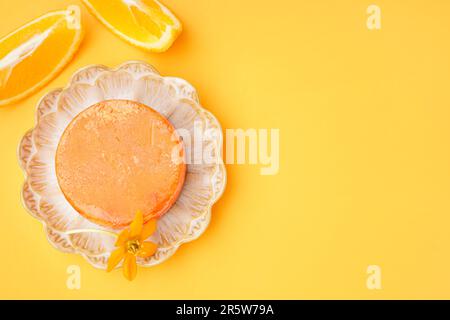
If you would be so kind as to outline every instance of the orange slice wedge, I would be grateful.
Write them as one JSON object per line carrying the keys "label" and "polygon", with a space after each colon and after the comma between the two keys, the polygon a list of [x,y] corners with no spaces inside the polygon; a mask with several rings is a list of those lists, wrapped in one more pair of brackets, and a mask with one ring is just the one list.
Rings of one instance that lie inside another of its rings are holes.
{"label": "orange slice wedge", "polygon": [[67,10],[52,12],[38,18],[11,33],[0,40],[0,105],[10,104],[28,96],[43,86],[51,80],[63,69],[73,56],[82,40],[82,30],[80,18],[80,7],[71,5]]}
{"label": "orange slice wedge", "polygon": [[146,50],[154,52],[164,52],[169,48],[181,32],[182,28],[181,24],[177,18],[164,6],[158,0],[83,0],[90,11],[106,26],[114,33],[131,44]]}

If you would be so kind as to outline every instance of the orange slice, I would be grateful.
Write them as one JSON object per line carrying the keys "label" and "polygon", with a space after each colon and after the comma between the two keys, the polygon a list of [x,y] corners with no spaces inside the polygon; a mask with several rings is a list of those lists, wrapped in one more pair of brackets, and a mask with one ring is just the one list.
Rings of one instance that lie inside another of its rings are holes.
{"label": "orange slice", "polygon": [[164,52],[169,48],[181,32],[182,28],[181,24],[177,18],[164,6],[158,0],[82,0],[95,16],[114,33],[131,44],[144,49],[155,52]]}
{"label": "orange slice", "polygon": [[143,212],[145,221],[163,215],[176,201],[184,183],[186,170],[183,143],[170,122],[156,111],[141,103],[124,100],[106,100],[92,106],[78,114],[67,127],[60,140],[56,156],[56,173],[59,185],[65,197],[81,215],[98,224],[109,227],[116,228],[129,225],[138,211]]}
{"label": "orange slice", "polygon": [[80,7],[71,5],[67,10],[58,11],[49,13],[23,26],[0,40],[0,105],[10,104],[28,96],[46,84],[58,74],[72,58],[82,40],[82,30],[80,18]]}

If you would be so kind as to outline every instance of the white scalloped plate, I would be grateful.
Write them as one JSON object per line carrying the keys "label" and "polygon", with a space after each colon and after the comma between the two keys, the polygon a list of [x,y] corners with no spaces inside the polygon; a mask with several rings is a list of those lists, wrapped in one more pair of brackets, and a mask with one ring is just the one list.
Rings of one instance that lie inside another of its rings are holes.
{"label": "white scalloped plate", "polygon": [[[149,239],[158,244],[158,250],[154,256],[146,259],[137,258],[140,266],[151,266],[161,263],[175,253],[181,244],[192,241],[201,235],[209,224],[213,204],[217,201],[224,191],[226,182],[226,173],[222,158],[222,143],[223,139],[220,124],[212,114],[201,107],[195,89],[183,79],[169,77],[163,77],[151,66],[143,62],[129,61],[113,70],[101,65],[88,66],[75,73],[67,87],[50,92],[41,99],[37,107],[35,128],[26,133],[19,146],[18,155],[20,164],[26,174],[22,195],[24,205],[32,215],[43,223],[49,242],[60,251],[81,254],[95,267],[105,269],[110,253],[114,248],[115,238],[108,233],[113,232],[117,233],[121,230],[113,230],[97,225],[78,214],[64,197],[56,179],[55,166],[55,156],[60,137],[67,126],[76,115],[95,103],[109,99],[124,99],[137,101],[146,104],[162,114],[173,124],[176,129],[194,130],[194,123],[199,124],[207,131],[214,132],[203,139],[203,147],[210,150],[214,161],[207,164],[187,164],[187,174],[183,189],[177,201],[167,213],[158,220],[157,231]],[[70,233],[80,229],[95,229],[99,232],[87,233]],[[185,141],[186,145],[193,145],[193,141]],[[192,148],[192,153],[197,152]]]}

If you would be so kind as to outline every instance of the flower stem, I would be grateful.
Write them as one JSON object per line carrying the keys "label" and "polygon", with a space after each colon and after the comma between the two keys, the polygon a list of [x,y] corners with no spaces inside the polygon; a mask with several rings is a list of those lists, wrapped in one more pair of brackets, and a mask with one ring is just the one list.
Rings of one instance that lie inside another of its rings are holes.
{"label": "flower stem", "polygon": [[82,233],[100,233],[112,236],[117,238],[118,236],[117,234],[109,231],[104,230],[92,229],[76,229],[64,232],[64,233],[68,235]]}

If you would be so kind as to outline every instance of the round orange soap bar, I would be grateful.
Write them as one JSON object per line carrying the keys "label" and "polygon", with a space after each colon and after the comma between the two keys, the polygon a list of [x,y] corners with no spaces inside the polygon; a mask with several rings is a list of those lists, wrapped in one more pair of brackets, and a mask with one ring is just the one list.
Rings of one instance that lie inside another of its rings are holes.
{"label": "round orange soap bar", "polygon": [[157,112],[146,105],[126,100],[107,100],[89,107],[74,118],[61,137],[56,155],[56,173],[59,185],[65,197],[78,212],[89,220],[101,225],[114,228],[124,227],[130,224],[138,210],[143,212],[145,221],[163,215],[175,202],[183,186],[186,170],[184,159],[183,143],[170,122]]}

